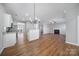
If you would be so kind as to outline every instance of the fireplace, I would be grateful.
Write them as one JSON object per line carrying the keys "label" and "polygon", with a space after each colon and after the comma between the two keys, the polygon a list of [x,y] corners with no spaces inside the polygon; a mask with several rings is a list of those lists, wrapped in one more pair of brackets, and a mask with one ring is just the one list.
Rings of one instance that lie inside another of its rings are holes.
{"label": "fireplace", "polygon": [[54,32],[54,34],[60,34],[60,30],[59,29],[55,29]]}

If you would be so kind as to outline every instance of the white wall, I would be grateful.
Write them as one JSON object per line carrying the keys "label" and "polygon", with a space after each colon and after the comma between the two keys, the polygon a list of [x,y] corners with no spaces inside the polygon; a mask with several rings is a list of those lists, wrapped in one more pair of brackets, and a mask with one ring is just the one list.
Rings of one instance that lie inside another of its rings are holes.
{"label": "white wall", "polygon": [[78,42],[77,37],[77,7],[75,6],[71,7],[70,9],[66,10],[66,43],[77,44],[77,40]]}
{"label": "white wall", "polygon": [[62,34],[66,35],[66,24],[64,23],[58,23],[56,24],[44,24],[43,27],[43,34],[52,33],[54,33],[54,29],[60,29],[60,34]]}
{"label": "white wall", "polygon": [[33,24],[29,22],[27,22],[26,25],[26,29],[27,31],[31,29],[34,29],[34,24]]}
{"label": "white wall", "polygon": [[77,10],[77,40],[78,38],[77,42],[79,46],[79,5],[78,3]]}
{"label": "white wall", "polygon": [[0,54],[2,52],[3,48],[3,41],[2,30],[2,26],[0,26]]}
{"label": "white wall", "polygon": [[77,29],[78,33],[77,31],[77,36],[78,42],[77,40],[79,46],[79,17],[78,15],[77,24]]}
{"label": "white wall", "polygon": [[43,24],[43,34],[45,34],[49,33],[49,28],[48,24]]}

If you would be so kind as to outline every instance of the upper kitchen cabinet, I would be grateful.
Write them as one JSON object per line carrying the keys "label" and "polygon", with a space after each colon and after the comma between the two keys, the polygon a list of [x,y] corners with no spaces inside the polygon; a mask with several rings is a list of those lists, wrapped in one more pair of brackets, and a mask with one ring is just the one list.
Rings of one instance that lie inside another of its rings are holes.
{"label": "upper kitchen cabinet", "polygon": [[12,18],[10,14],[6,14],[5,12],[4,17],[3,24],[4,22],[3,26],[7,27],[11,27],[11,25],[12,21],[13,23]]}
{"label": "upper kitchen cabinet", "polygon": [[8,15],[10,14],[0,12],[0,25],[6,27],[11,27],[11,23],[13,22],[12,19],[11,15]]}

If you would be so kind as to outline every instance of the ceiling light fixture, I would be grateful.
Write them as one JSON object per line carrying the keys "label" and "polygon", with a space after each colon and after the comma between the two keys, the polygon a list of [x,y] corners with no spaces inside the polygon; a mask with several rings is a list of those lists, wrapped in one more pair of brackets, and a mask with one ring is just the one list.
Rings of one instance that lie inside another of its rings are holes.
{"label": "ceiling light fixture", "polygon": [[53,24],[57,23],[55,21],[51,20],[50,19],[49,23]]}
{"label": "ceiling light fixture", "polygon": [[34,17],[33,18],[27,13],[26,13],[24,18],[26,22],[37,23],[35,22],[40,22],[40,19],[36,17],[35,16],[35,2],[34,4]]}

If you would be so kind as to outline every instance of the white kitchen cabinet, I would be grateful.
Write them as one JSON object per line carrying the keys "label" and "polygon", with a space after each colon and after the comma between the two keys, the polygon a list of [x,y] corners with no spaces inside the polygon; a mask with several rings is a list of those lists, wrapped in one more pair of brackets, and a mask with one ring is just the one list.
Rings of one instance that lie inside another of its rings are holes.
{"label": "white kitchen cabinet", "polygon": [[16,32],[8,32],[10,33],[5,33],[4,36],[4,46],[5,48],[8,47],[12,46],[16,44]]}
{"label": "white kitchen cabinet", "polygon": [[0,26],[5,27],[11,27],[11,23],[13,22],[12,17],[11,15],[6,13],[0,12]]}
{"label": "white kitchen cabinet", "polygon": [[0,12],[0,25],[4,27],[11,27],[11,23],[13,22],[12,18],[10,14]]}
{"label": "white kitchen cabinet", "polygon": [[12,19],[11,15],[5,13],[4,16],[4,20],[3,24],[4,22],[3,26],[6,27],[11,27],[11,23],[13,22]]}
{"label": "white kitchen cabinet", "polygon": [[[0,54],[2,52],[4,48],[9,46],[9,44],[12,45],[13,43],[15,43],[15,39],[16,39],[16,34],[14,35],[14,34],[12,34],[14,36],[14,38],[12,36],[10,37],[10,34],[9,37],[6,37],[7,35],[5,35],[3,33],[4,32],[4,29],[3,29],[4,27],[11,27],[11,23],[12,23],[12,17],[11,17],[12,16],[6,13],[0,11]],[[12,39],[11,41],[8,42],[8,43],[6,43],[7,42],[6,39],[8,39],[8,38],[10,39]],[[12,41],[13,40],[13,42]],[[4,37],[5,36],[5,37]],[[10,38],[9,37],[10,37]],[[11,37],[12,37],[12,38]],[[14,39],[14,40],[13,40]]]}

